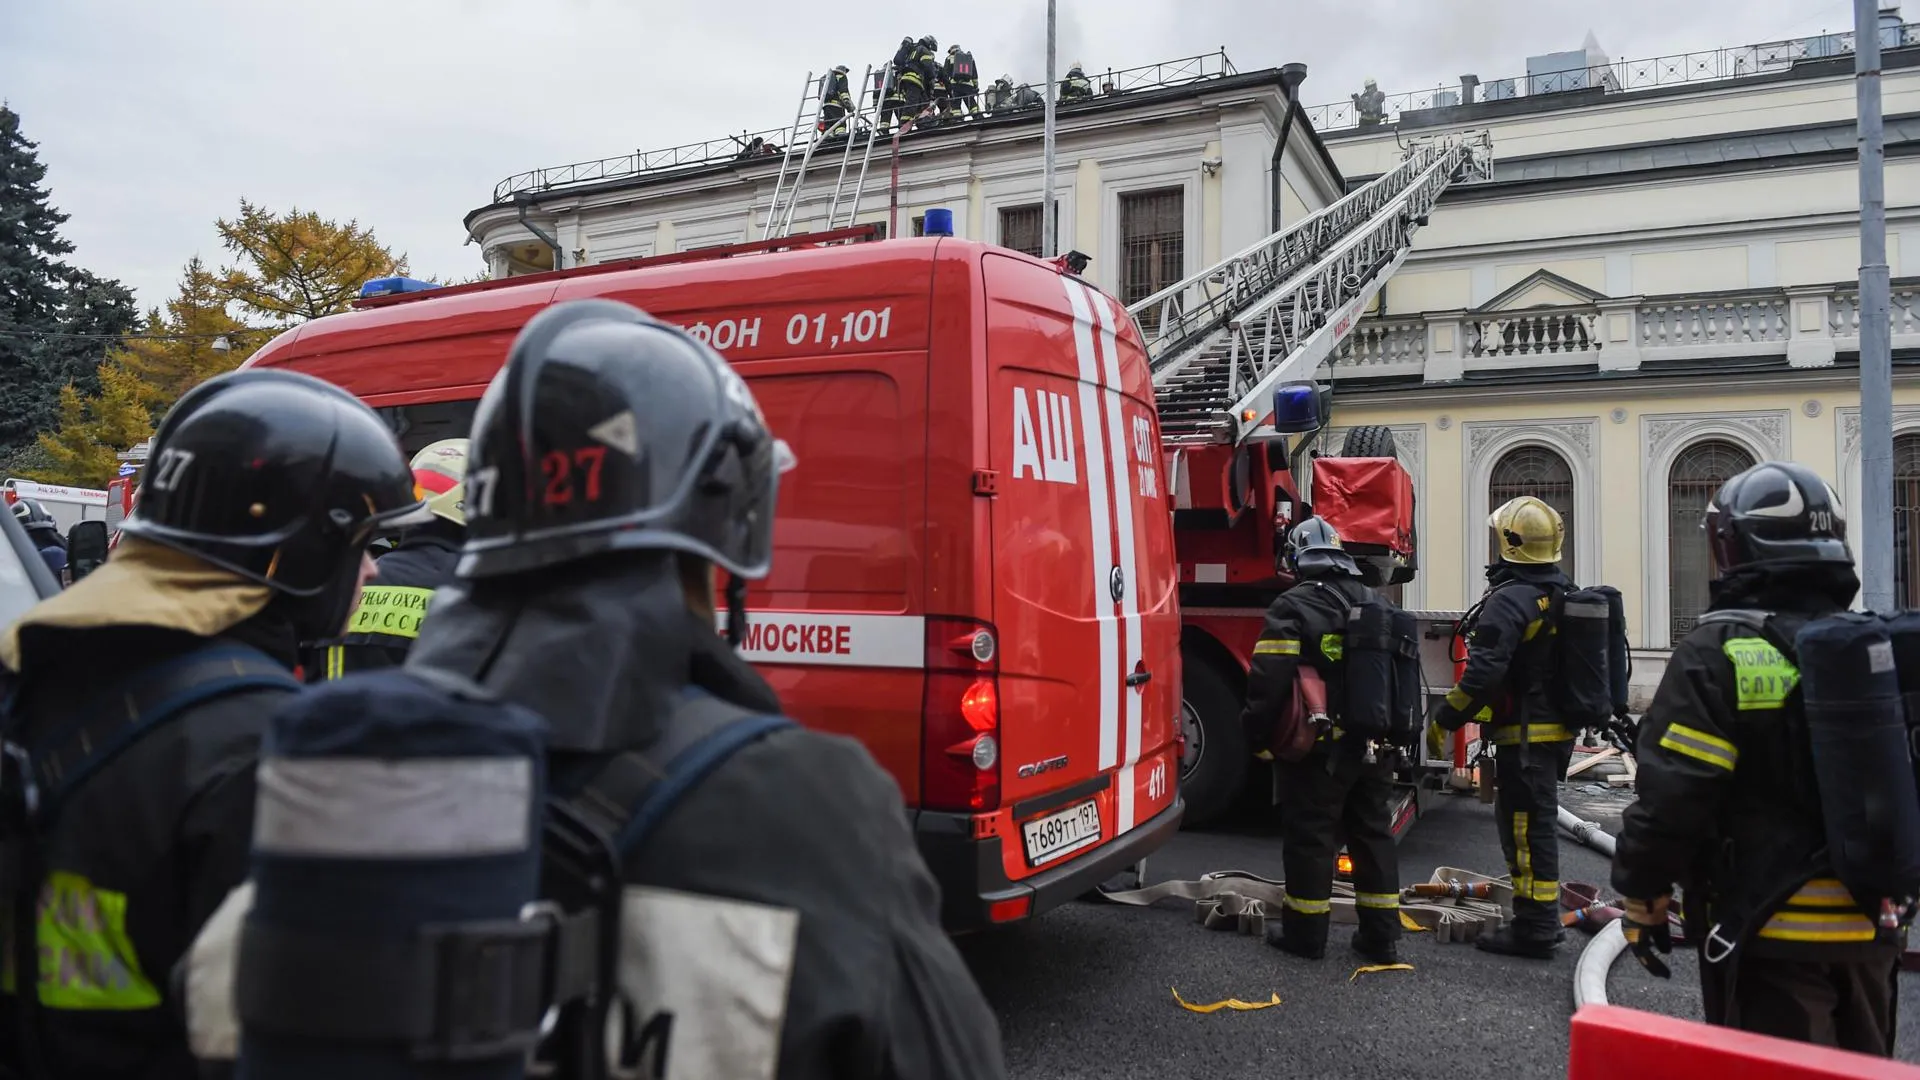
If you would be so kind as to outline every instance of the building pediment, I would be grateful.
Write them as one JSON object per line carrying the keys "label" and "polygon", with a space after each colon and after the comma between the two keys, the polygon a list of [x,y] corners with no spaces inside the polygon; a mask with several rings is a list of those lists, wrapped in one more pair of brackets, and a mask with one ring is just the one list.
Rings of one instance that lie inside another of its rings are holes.
{"label": "building pediment", "polygon": [[1544,307],[1589,306],[1606,297],[1602,294],[1560,275],[1540,268],[1473,310],[1478,313],[1514,312]]}

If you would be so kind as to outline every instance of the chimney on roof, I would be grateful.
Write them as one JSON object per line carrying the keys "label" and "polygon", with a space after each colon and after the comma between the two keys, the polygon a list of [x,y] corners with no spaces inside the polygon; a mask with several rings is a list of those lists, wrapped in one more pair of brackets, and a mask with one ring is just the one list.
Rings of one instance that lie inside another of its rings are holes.
{"label": "chimney on roof", "polygon": [[1460,75],[1461,94],[1460,99],[1462,104],[1474,104],[1477,99],[1477,91],[1480,81],[1477,75],[1473,74]]}

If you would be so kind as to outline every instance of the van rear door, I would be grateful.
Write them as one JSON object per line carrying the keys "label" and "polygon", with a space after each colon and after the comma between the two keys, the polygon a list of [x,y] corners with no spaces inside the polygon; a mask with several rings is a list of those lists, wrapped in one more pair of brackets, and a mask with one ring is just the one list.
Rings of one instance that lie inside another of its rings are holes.
{"label": "van rear door", "polygon": [[[1001,637],[1002,799],[1016,809],[1016,837],[1006,854],[1008,876],[1017,878],[1119,836],[1170,803],[1174,766],[1169,759],[1179,680],[1170,519],[1165,508],[1153,410],[1138,397],[1144,378],[1137,339],[1119,308],[1100,293],[1049,268],[1007,254],[983,255],[990,373],[991,462],[998,478],[993,510],[995,619]],[[1140,461],[1134,432],[1145,432],[1154,443]],[[1098,830],[1090,832],[1088,802],[1098,813]]]}

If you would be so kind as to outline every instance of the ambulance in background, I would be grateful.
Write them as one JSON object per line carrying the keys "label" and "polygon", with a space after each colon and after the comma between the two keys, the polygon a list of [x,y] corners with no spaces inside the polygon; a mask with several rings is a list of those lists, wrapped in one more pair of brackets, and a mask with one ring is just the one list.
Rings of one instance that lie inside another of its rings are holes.
{"label": "ambulance in background", "polygon": [[467,434],[474,408],[519,329],[548,304],[592,296],[624,301],[681,326],[722,353],[751,386],[774,432],[794,447],[799,467],[781,481],[771,576],[751,589],[744,650],[803,724],[858,738],[899,785],[923,855],[943,889],[945,922],[955,931],[1027,919],[1087,891],[1170,840],[1185,813],[1180,791],[1181,628],[1171,512],[1150,374],[1139,332],[1120,304],[1058,264],[950,236],[864,244],[877,230],[867,227],[441,289],[403,280],[370,282],[357,311],[313,321],[277,337],[247,363],[307,372],[345,387],[386,415],[409,454],[436,439]]}

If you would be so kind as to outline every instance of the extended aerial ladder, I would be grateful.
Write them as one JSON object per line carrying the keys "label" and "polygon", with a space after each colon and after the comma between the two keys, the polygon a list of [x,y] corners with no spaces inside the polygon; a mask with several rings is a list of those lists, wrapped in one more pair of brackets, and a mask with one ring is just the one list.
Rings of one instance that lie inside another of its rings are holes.
{"label": "extended aerial ladder", "polygon": [[1413,143],[1398,167],[1329,206],[1129,308],[1146,335],[1164,443],[1172,446],[1241,443],[1259,427],[1270,410],[1270,396],[1277,385],[1308,379],[1351,332],[1365,308],[1408,255],[1416,228],[1425,225],[1436,201],[1449,186],[1472,175],[1491,176],[1492,146],[1486,131],[1441,135]]}
{"label": "extended aerial ladder", "polygon": [[[860,80],[853,109],[830,124],[823,120],[824,92],[832,73],[807,76],[772,197],[762,227],[761,240],[788,236],[792,229],[795,212],[817,151],[835,152],[829,145],[839,139],[839,162],[835,184],[829,200],[825,227],[829,230],[854,224],[880,125],[883,86],[891,76],[891,63],[882,67],[879,80],[870,66]],[[857,169],[853,159],[858,150]]]}

